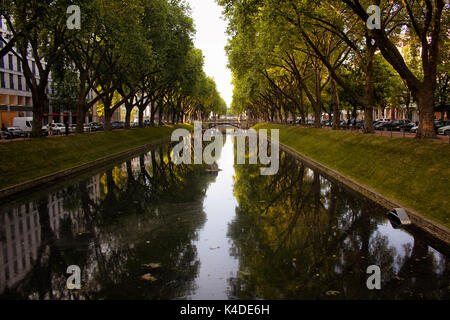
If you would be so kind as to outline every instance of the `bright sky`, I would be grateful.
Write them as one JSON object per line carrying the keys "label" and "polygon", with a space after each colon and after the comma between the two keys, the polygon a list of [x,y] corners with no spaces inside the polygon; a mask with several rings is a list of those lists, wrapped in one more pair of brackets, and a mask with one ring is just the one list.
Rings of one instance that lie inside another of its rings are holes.
{"label": "bright sky", "polygon": [[233,90],[231,72],[227,67],[228,61],[225,51],[225,47],[227,43],[227,37],[226,33],[227,23],[223,20],[221,15],[222,9],[214,0],[187,0],[191,7],[196,30],[195,46],[203,51],[205,59],[205,65],[204,69],[207,75],[214,78],[219,92],[226,102],[228,107],[231,106]]}

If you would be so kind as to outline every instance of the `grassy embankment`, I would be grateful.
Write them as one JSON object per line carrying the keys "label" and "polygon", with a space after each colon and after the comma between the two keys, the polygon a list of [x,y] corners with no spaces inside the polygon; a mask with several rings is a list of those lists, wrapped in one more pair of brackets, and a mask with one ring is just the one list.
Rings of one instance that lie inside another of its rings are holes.
{"label": "grassy embankment", "polygon": [[152,128],[125,130],[77,135],[73,135],[65,137],[43,138],[25,141],[18,141],[7,143],[0,143],[0,152],[1,156],[0,167],[0,189],[79,165],[137,147],[170,137],[173,130],[179,128],[194,129],[189,125],[178,125],[174,126],[165,126],[158,128]]}
{"label": "grassy embankment", "polygon": [[450,228],[450,145],[428,140],[393,138],[340,131],[313,129],[266,124],[258,124],[253,129],[280,129],[280,142],[332,169],[337,171],[404,205],[429,218]]}

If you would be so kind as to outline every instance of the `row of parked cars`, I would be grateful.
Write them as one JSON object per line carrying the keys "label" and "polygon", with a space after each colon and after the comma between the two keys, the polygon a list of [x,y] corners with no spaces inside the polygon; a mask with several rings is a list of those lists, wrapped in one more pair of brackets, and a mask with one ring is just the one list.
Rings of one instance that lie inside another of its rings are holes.
{"label": "row of parked cars", "polygon": [[[418,123],[411,121],[407,119],[401,119],[395,120],[383,119],[376,122],[375,121],[374,126],[376,130],[400,131],[410,132],[413,133],[417,133],[418,127]],[[437,134],[444,135],[450,135],[450,120],[435,120],[435,129]]]}
{"label": "row of parked cars", "polygon": [[[52,132],[54,135],[65,134],[66,130],[66,128],[65,124],[61,123],[51,123],[53,124],[49,124],[42,127],[44,134],[49,134],[49,125],[51,128]],[[83,125],[84,129],[84,132],[91,132],[100,131],[104,130],[103,124],[101,124],[96,122],[92,122]],[[75,133],[77,129],[77,125],[75,124],[71,124],[68,128],[69,133]]]}
{"label": "row of parked cars", "polygon": [[[22,120],[19,118],[15,118],[13,123],[18,125],[17,126],[7,127],[6,130],[2,131],[0,135],[0,139],[7,139],[26,138],[30,136],[31,132],[31,118],[24,122],[22,126],[19,120]],[[52,135],[62,135],[66,133],[66,128],[65,124],[61,123],[51,123],[53,124],[48,124],[42,127],[43,135],[49,135],[49,126],[51,127]],[[96,122],[92,122],[90,123],[84,124],[84,132],[95,132],[104,130],[104,124]],[[125,129],[125,122],[121,121],[116,122],[112,122],[111,125],[113,130],[118,129]],[[68,128],[69,133],[76,133],[77,129],[77,124],[71,124]],[[131,127],[134,128],[139,126],[138,123],[133,122],[135,123],[131,123]],[[18,120],[16,124],[16,119]]]}
{"label": "row of parked cars", "polygon": [[[374,121],[374,126],[375,130],[390,131],[402,131],[414,133],[417,133],[418,128],[418,124],[407,119],[398,119],[394,120],[388,119],[382,119]],[[435,120],[435,129],[437,134],[450,136],[450,120]],[[341,127],[352,126],[353,128],[360,129],[364,128],[365,121],[363,120],[349,121],[341,120],[340,125]],[[332,120],[322,120],[321,123],[322,126],[332,126],[333,122]],[[314,125],[314,120],[307,120],[307,125]]]}

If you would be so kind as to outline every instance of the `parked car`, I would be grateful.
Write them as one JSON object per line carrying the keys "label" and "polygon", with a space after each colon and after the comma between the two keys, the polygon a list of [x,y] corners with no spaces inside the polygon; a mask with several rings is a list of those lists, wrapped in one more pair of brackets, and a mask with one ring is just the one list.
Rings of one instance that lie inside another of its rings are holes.
{"label": "parked car", "polygon": [[104,128],[103,124],[101,124],[96,122],[92,122],[88,124],[90,128],[90,131],[100,131],[104,130]]}
{"label": "parked car", "polygon": [[[69,127],[69,132],[72,133],[76,133],[77,131],[77,124],[71,124]],[[83,127],[84,128],[84,132],[91,132],[91,126],[88,124],[84,124]]]}
{"label": "parked car", "polygon": [[[65,125],[61,123],[55,123],[51,124],[53,134],[64,134],[65,132]],[[47,126],[43,126],[42,129],[43,130],[46,132],[48,132],[49,128],[49,125],[45,125]]]}
{"label": "parked car", "polygon": [[441,126],[438,130],[438,134],[440,135],[443,135],[450,136],[450,125],[442,127]]}
{"label": "parked car", "polygon": [[111,126],[113,130],[117,129],[121,129],[125,128],[125,123],[121,121],[115,121],[117,122],[113,122],[112,121]]}
{"label": "parked car", "polygon": [[380,122],[378,123],[374,126],[376,130],[380,130],[399,131],[403,130],[407,131],[410,131],[413,126],[414,128],[414,123],[411,123],[411,121],[407,119],[396,119],[398,120],[394,120],[387,122]]}
{"label": "parked car", "polygon": [[389,123],[392,121],[386,122],[381,121],[374,124],[375,131],[376,130],[384,130],[384,129],[389,127]]}
{"label": "parked car", "polygon": [[438,133],[440,128],[450,126],[450,121],[435,121],[435,127],[436,133]]}
{"label": "parked car", "polygon": [[394,131],[402,131],[402,130],[406,131],[410,131],[413,126],[414,128],[414,123],[411,123],[411,121],[407,119],[400,119],[392,121],[389,125],[391,130]]}
{"label": "parked car", "polygon": [[9,132],[11,136],[11,138],[22,138],[27,137],[27,133],[20,129],[21,128],[15,127],[8,127],[7,130],[7,132]]}
{"label": "parked car", "polygon": [[7,131],[0,131],[0,140],[8,140],[13,138],[11,134],[12,133],[10,133]]}
{"label": "parked car", "polygon": [[72,133],[76,133],[77,125],[75,124],[71,124],[69,127],[69,132]]}
{"label": "parked car", "polygon": [[28,135],[30,135],[32,130],[32,124],[33,118],[31,117],[15,117],[13,120],[13,127],[16,127],[20,129]]}

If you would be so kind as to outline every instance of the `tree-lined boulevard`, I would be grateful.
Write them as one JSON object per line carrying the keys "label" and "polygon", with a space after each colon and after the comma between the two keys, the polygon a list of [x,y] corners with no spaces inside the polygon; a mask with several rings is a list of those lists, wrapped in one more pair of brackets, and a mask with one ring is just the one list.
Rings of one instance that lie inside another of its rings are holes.
{"label": "tree-lined boulevard", "polygon": [[[78,133],[82,133],[85,116],[95,104],[99,104],[106,130],[111,130],[111,117],[120,106],[126,105],[126,128],[130,127],[130,114],[136,106],[139,111],[139,124],[143,127],[143,113],[147,106],[151,108],[151,126],[157,113],[161,122],[164,115],[166,123],[178,123],[191,119],[200,119],[211,113],[221,114],[226,112],[226,104],[217,91],[215,81],[204,73],[202,52],[193,46],[194,27],[185,2],[164,0],[120,1],[116,0],[77,1],[81,14],[81,29],[68,29],[67,24],[69,16],[66,12],[72,1],[42,1],[12,0],[2,2],[0,12],[10,31],[10,35],[2,35],[2,57],[11,52],[17,57],[21,64],[26,82],[31,91],[33,104],[33,135],[40,136],[43,122],[43,115],[49,103],[47,91],[51,77],[58,84],[56,98],[76,105]],[[36,72],[31,68],[29,60],[30,56],[35,60]]]}

